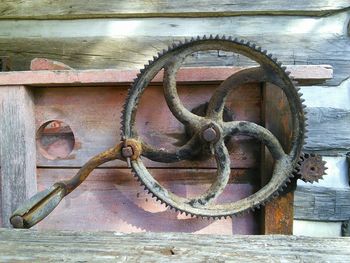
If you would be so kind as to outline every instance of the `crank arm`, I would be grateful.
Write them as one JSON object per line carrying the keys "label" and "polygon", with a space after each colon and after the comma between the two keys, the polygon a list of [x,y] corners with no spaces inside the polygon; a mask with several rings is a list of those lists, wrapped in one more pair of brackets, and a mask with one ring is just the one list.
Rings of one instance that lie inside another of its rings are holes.
{"label": "crank arm", "polygon": [[109,161],[117,159],[124,160],[124,161],[138,158],[141,148],[139,142],[135,140],[125,140],[114,147],[97,155],[91,159],[78,171],[76,175],[69,180],[58,182],[49,188],[36,194],[28,200],[23,203],[10,217],[10,222],[14,228],[30,228],[49,215],[58,205],[62,199],[70,193],[82,183],[95,168]]}

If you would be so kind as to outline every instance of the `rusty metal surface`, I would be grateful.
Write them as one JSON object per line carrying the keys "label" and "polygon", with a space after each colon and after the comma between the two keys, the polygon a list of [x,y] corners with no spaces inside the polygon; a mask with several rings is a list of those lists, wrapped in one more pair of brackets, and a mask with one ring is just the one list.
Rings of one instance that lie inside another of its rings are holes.
{"label": "rusty metal surface", "polygon": [[[276,59],[256,45],[230,38],[212,36],[188,40],[163,51],[141,70],[130,91],[123,111],[122,122],[122,135],[126,138],[138,138],[137,132],[135,128],[135,119],[138,103],[144,90],[160,70],[164,68],[164,79],[163,83],[165,98],[171,112],[187,129],[191,130],[192,138],[184,145],[174,152],[163,149],[156,149],[144,142],[140,142],[143,149],[142,156],[160,162],[174,162],[182,160],[192,160],[198,153],[199,145],[207,145],[215,157],[218,167],[216,180],[205,193],[194,198],[184,198],[170,192],[156,181],[144,165],[141,159],[137,159],[131,162],[132,168],[138,178],[156,199],[178,211],[197,216],[220,218],[242,213],[261,206],[278,194],[293,175],[293,170],[297,167],[305,132],[305,123],[302,101],[298,92],[285,69]],[[207,50],[217,50],[232,51],[245,56],[259,63],[260,67],[247,69],[233,75],[224,81],[215,91],[209,102],[205,116],[196,115],[185,108],[179,98],[176,88],[176,74],[186,57],[197,51],[205,51]],[[254,82],[265,81],[275,84],[283,90],[288,100],[292,116],[292,137],[291,150],[286,153],[274,135],[263,127],[254,123],[242,121],[223,122],[223,112],[226,98],[231,91],[244,83]],[[259,140],[268,147],[276,162],[271,180],[257,192],[246,198],[232,203],[218,204],[214,202],[222,192],[226,185],[230,174],[228,152],[224,142],[224,137],[237,134],[251,136]]]}
{"label": "rusty metal surface", "polygon": [[327,167],[326,166],[326,162],[321,159],[323,158],[319,155],[311,153],[305,153],[300,156],[300,158],[298,172],[298,174],[299,178],[306,182],[312,183],[317,182],[326,174]]}
{"label": "rusty metal surface", "polygon": [[53,211],[64,197],[70,193],[84,181],[95,168],[106,162],[117,159],[125,160],[121,153],[123,152],[125,146],[131,148],[133,153],[127,158],[137,159],[140,154],[140,147],[137,141],[130,139],[125,142],[121,142],[114,147],[103,152],[90,159],[77,173],[76,175],[69,180],[57,182],[50,188],[38,193],[21,205],[12,215],[10,219],[11,224],[16,228],[29,228],[38,223]]}
{"label": "rusty metal surface", "polygon": [[[178,211],[195,216],[218,218],[240,214],[259,207],[278,195],[293,175],[293,171],[297,167],[305,132],[305,121],[301,97],[285,69],[272,55],[253,44],[235,39],[213,36],[188,40],[163,51],[141,71],[130,90],[122,114],[122,141],[113,148],[99,154],[88,161],[71,180],[55,183],[51,188],[37,194],[15,211],[10,220],[14,227],[23,228],[29,228],[44,218],[58,205],[62,198],[70,193],[83,182],[93,169],[106,162],[116,159],[127,161],[140,181],[157,200]],[[176,74],[187,56],[196,51],[217,50],[232,51],[245,56],[257,62],[261,66],[244,70],[227,78],[215,91],[208,103],[205,114],[198,115],[186,109],[181,102],[177,93],[176,82]],[[231,91],[246,83],[251,82],[270,82],[281,88],[287,97],[292,117],[292,128],[291,150],[286,152],[272,133],[265,128],[252,122],[234,120],[224,121],[224,112],[226,99]],[[275,160],[275,164],[271,180],[257,192],[243,199],[229,203],[217,203],[217,199],[224,190],[231,174],[229,152],[225,144],[226,137],[239,134],[255,138],[267,146]],[[138,104],[144,90],[161,69],[164,69],[164,96],[171,112],[190,132],[191,137],[185,144],[173,152],[166,149],[158,149],[146,143],[139,138],[135,126],[135,118]],[[168,163],[194,159],[203,153],[203,149],[209,149],[209,154],[215,157],[217,168],[216,178],[209,188],[202,194],[193,198],[181,197],[167,190],[152,176],[144,165],[141,157],[147,158],[154,161]]]}

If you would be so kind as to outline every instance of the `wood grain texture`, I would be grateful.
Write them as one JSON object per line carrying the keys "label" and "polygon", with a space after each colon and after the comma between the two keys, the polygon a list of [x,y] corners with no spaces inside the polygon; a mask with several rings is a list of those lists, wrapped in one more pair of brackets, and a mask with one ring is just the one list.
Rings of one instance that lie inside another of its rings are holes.
{"label": "wood grain texture", "polygon": [[275,235],[265,236],[238,236],[232,237],[213,235],[197,235],[173,233],[149,233],[123,234],[115,232],[87,232],[65,231],[46,231],[12,230],[0,229],[0,261],[20,262],[81,261],[108,262],[222,262],[230,261],[243,262],[347,262],[350,255],[350,239],[345,237],[339,238],[327,238],[284,236]]}
{"label": "wood grain texture", "polygon": [[[76,69],[99,68],[106,68],[133,69],[140,68],[150,59],[173,42],[188,37],[207,34],[225,34],[235,37],[247,39],[260,45],[271,52],[285,64],[332,64],[335,69],[334,80],[328,83],[335,86],[349,76],[350,67],[348,62],[350,51],[349,38],[346,27],[349,20],[349,12],[342,12],[332,16],[321,18],[290,16],[249,16],[197,19],[175,18],[123,19],[110,20],[106,19],[90,20],[56,21],[4,21],[0,30],[0,54],[8,55],[12,58],[13,69],[18,70],[29,69],[30,61],[36,57],[41,57],[61,61]],[[188,65],[228,65],[245,66],[253,64],[241,57],[228,52],[215,52],[194,54],[188,61]]]}
{"label": "wood grain texture", "polygon": [[344,154],[349,151],[350,145],[350,110],[338,108],[320,107],[311,107],[306,109],[308,119],[307,123],[309,124],[308,129],[308,137],[306,141],[305,151],[309,151],[320,152],[321,154],[334,155]]}
{"label": "wood grain texture", "polygon": [[[40,86],[48,87],[51,86],[87,86],[96,85],[107,85],[130,84],[134,81],[135,76],[141,71],[137,70],[100,69],[99,69],[94,70],[58,70],[24,71],[18,71],[4,72],[0,73],[0,85],[17,85]],[[222,81],[243,69],[242,67],[222,66],[223,67],[188,67],[180,68],[176,77],[177,82],[194,82],[193,84],[208,82]],[[319,83],[333,78],[333,68],[329,65],[286,65],[286,70],[292,73],[290,76],[303,85],[305,82],[310,83]],[[150,83],[161,83],[163,80],[163,69],[154,78]],[[128,86],[124,88],[130,88]]]}
{"label": "wood grain texture", "polygon": [[33,98],[31,92],[23,86],[7,87],[2,86],[0,89],[0,100],[1,104],[0,117],[0,165],[1,163],[0,190],[1,216],[0,226],[6,227],[10,227],[9,218],[12,212],[25,200],[31,196],[36,192],[36,172],[35,157],[36,153],[35,140],[35,130],[34,109]]}
{"label": "wood grain texture", "polygon": [[[60,61],[76,69],[107,68],[115,68],[123,70],[130,69],[140,69],[160,51],[166,48],[175,40],[183,40],[183,37],[133,37],[119,39],[102,37],[98,38],[4,38],[0,38],[0,55],[7,55],[11,58],[12,70],[28,70],[30,66],[30,61],[37,57],[43,57],[54,60]],[[238,36],[257,43],[271,52],[284,64],[331,64],[334,68],[334,79],[326,82],[330,85],[337,85],[349,76],[350,67],[347,62],[350,47],[348,38],[340,38],[330,35],[321,39],[313,35],[277,36],[242,36]],[[216,52],[194,54],[189,60],[186,66],[233,66],[244,67],[253,65],[250,61],[231,53],[223,54]],[[237,36],[235,33],[229,35]]]}
{"label": "wood grain texture", "polygon": [[[291,113],[289,108],[288,101],[282,89],[274,85],[267,83],[262,86],[262,117],[264,125],[276,137],[286,153],[288,153],[291,146],[291,133],[292,129],[291,120]],[[262,228],[264,234],[293,234],[293,192],[288,191],[272,201],[266,204],[262,211]],[[263,146],[261,150],[261,185],[264,186],[269,182],[274,170],[274,161],[268,149]],[[296,182],[294,180],[289,186],[293,188]]]}
{"label": "wood grain texture", "polygon": [[[199,218],[192,218],[168,209],[153,198],[140,185],[132,175],[129,169],[96,169],[81,186],[64,199],[56,209],[44,220],[38,224],[38,229],[82,230],[89,231],[111,230],[121,232],[141,232],[145,231],[158,232],[179,232],[233,235],[240,234],[259,234],[259,227],[254,213],[247,214],[241,217],[224,219],[217,221]],[[174,193],[181,196],[193,197],[207,190],[215,177],[216,169],[148,169],[160,184]],[[247,196],[256,191],[259,177],[259,170],[232,169],[229,184],[219,199],[220,203],[236,200]],[[38,190],[43,190],[58,181],[68,179],[76,173],[78,169],[38,169]]]}
{"label": "wood grain texture", "polygon": [[[38,152],[37,157],[37,166],[42,167],[80,167],[89,159],[95,155],[111,147],[120,141],[120,115],[127,92],[127,86],[109,86],[96,88],[92,87],[79,88],[71,87],[57,87],[49,88],[45,87],[33,89],[35,101],[35,107],[36,129],[38,130],[41,125],[51,120],[60,120],[71,126],[76,142],[73,152],[65,159],[48,160]],[[165,101],[162,87],[158,85],[152,85],[147,88],[140,101],[136,118],[136,127],[142,139],[151,144],[171,150],[183,144],[186,140],[184,126],[176,120],[171,113]],[[260,124],[260,106],[261,100],[259,84],[253,83],[241,87],[233,92],[229,97],[226,105],[230,109],[230,113],[236,120],[249,120]],[[235,136],[231,140],[228,146],[231,152],[231,163],[233,167],[240,168],[255,167],[259,153],[259,143],[250,138]],[[189,84],[183,84],[178,86],[179,95],[185,106],[190,110],[209,100],[218,83]],[[217,167],[214,158],[208,161],[182,162],[172,164],[171,166],[146,160],[146,166],[151,167],[212,167]],[[108,162],[105,166],[116,167],[125,167],[126,163],[122,161]]]}
{"label": "wood grain texture", "polygon": [[310,186],[298,186],[295,192],[294,205],[295,209],[294,218],[302,220],[325,221],[334,221],[338,222],[342,221],[346,221],[350,219],[350,190],[341,188],[314,187]]}
{"label": "wood grain texture", "polygon": [[248,4],[242,0],[205,1],[193,0],[190,2],[183,0],[174,2],[168,0],[146,1],[135,0],[124,2],[119,1],[113,2],[104,0],[99,2],[89,1],[82,2],[77,0],[67,2],[63,1],[57,1],[41,0],[37,1],[3,0],[0,5],[0,14],[2,19],[67,19],[88,18],[139,17],[197,17],[220,16],[251,15],[301,15],[324,16],[350,7],[349,1],[345,0],[321,2],[315,0],[306,2],[302,0],[285,2],[281,0],[260,0]]}

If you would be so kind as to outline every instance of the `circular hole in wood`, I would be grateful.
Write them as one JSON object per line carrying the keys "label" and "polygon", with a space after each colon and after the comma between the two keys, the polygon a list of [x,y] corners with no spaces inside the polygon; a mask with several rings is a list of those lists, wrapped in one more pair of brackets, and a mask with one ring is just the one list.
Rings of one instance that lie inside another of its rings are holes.
{"label": "circular hole in wood", "polygon": [[72,151],[74,147],[75,143],[75,138],[72,130],[69,125],[59,120],[51,120],[41,125],[37,133],[37,137],[36,139],[39,152],[46,158],[50,160],[63,159],[68,157]]}

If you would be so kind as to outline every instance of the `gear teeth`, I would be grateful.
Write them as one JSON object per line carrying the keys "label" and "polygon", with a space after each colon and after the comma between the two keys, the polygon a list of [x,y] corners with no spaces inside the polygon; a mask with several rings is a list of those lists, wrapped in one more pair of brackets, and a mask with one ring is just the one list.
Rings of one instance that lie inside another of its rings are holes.
{"label": "gear teeth", "polygon": [[[220,36],[216,34],[215,39],[229,40],[239,44],[247,46],[262,53],[267,56],[272,60],[288,75],[290,75],[290,72],[286,71],[286,67],[274,57],[270,54],[267,54],[267,51],[262,49],[260,46],[256,46],[256,44],[235,38],[233,41],[231,36],[226,37],[225,35]],[[194,217],[207,218],[209,221],[212,217],[210,216],[193,214],[174,207],[165,202],[150,190],[143,184],[141,179],[135,172],[131,166],[133,174],[143,187],[154,198],[166,207],[182,214],[189,215]],[[283,190],[291,180],[290,178],[294,177],[297,174],[293,172],[291,176],[288,178],[286,180],[279,189],[268,198],[262,202],[252,207],[253,212],[254,211],[267,203],[269,200],[274,199],[279,196],[279,192],[283,191]],[[172,43],[171,47],[169,46],[168,50],[171,50],[177,48],[181,45],[190,43],[198,40],[198,41],[210,39],[214,39],[212,33],[209,37],[205,36],[201,37],[197,36],[197,38],[191,37],[190,40],[186,38],[182,41]],[[148,61],[149,64],[145,64],[144,69],[141,69],[139,75],[138,73],[138,78],[135,79],[132,87],[136,86],[139,79],[145,71],[149,66],[154,64],[159,58],[168,52],[165,48],[162,51],[158,52],[158,56],[153,56],[153,60]],[[125,126],[124,117],[126,113],[126,107],[130,97],[134,95],[130,88],[128,94],[122,112],[121,110],[122,116],[121,125],[124,127]],[[214,216],[215,219],[219,219],[231,217],[236,216],[242,216],[250,212],[249,209],[230,215],[224,215]],[[295,167],[295,171],[300,170],[300,160]],[[304,110],[306,107],[303,103],[302,106]],[[301,88],[296,88],[297,92]],[[302,96],[301,92],[298,96]],[[305,134],[307,130],[305,127]],[[300,101],[304,101],[302,98]],[[122,128],[122,134],[124,129]]]}

